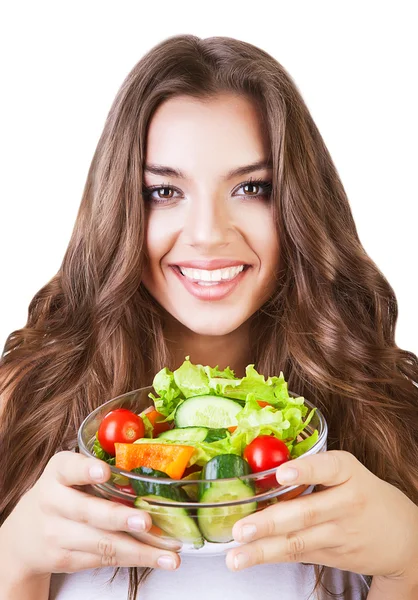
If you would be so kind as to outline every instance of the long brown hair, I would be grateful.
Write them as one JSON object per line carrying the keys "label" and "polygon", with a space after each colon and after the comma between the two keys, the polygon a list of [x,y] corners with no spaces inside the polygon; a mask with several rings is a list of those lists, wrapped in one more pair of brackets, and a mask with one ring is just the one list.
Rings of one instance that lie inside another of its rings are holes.
{"label": "long brown hair", "polygon": [[[374,474],[394,485],[418,504],[418,466],[414,449],[418,444],[418,359],[413,353],[398,348],[394,340],[398,306],[392,288],[360,244],[345,191],[328,151],[294,82],[282,66],[266,52],[248,43],[227,37],[199,38],[190,34],[171,37],[151,49],[135,66],[122,85],[111,108],[91,164],[73,234],[58,273],[32,298],[26,326],[8,336],[0,365],[0,390],[8,399],[0,426],[1,520],[5,519],[23,493],[38,479],[48,460],[57,450],[75,447],[77,428],[88,413],[109,398],[151,383],[152,374],[165,365],[173,367],[165,340],[160,308],[140,283],[144,265],[145,211],[142,195],[142,173],[148,124],[160,102],[182,93],[204,100],[224,91],[246,95],[257,105],[269,137],[273,167],[272,196],[281,248],[282,271],[276,295],[256,314],[252,324],[257,330],[253,355],[257,368],[268,376],[283,370],[291,388],[321,407],[329,423],[329,448],[351,451]],[[131,568],[129,598],[135,598],[140,571]]]}

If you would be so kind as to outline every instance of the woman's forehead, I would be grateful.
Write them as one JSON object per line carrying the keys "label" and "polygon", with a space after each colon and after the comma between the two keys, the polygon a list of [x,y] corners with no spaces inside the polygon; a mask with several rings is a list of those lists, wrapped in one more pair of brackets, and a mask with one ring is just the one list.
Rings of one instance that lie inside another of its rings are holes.
{"label": "woman's forehead", "polygon": [[[213,170],[212,175],[226,180],[243,173],[234,173],[238,168],[260,162],[259,169],[268,166],[267,159],[270,150],[267,139],[263,132],[261,121],[255,105],[244,96],[233,94],[224,94],[204,101],[186,96],[181,96],[169,99],[158,107],[150,123],[147,140],[146,151],[145,171],[150,174],[189,180],[202,168],[207,173]],[[160,169],[161,165],[171,169]]]}

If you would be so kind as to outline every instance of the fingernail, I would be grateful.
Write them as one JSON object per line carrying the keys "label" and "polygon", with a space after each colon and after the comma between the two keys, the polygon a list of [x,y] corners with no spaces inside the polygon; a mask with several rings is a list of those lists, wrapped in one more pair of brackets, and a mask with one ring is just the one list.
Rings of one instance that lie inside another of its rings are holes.
{"label": "fingernail", "polygon": [[297,470],[293,468],[287,468],[282,470],[278,471],[277,476],[277,480],[282,483],[287,483],[294,482],[297,478],[299,474]]}
{"label": "fingernail", "polygon": [[239,553],[234,557],[233,561],[234,565],[234,568],[238,570],[242,568],[247,565],[249,561],[249,557],[247,554],[243,553]]}
{"label": "fingernail", "polygon": [[162,569],[173,570],[176,568],[176,564],[174,558],[168,555],[162,555],[158,558],[157,563]]}
{"label": "fingernail", "polygon": [[141,516],[135,515],[128,518],[127,522],[129,529],[136,531],[142,532],[146,530],[146,522]]}
{"label": "fingernail", "polygon": [[90,466],[89,473],[91,478],[98,481],[103,479],[104,475],[104,471],[102,466],[96,464],[91,467]]}
{"label": "fingernail", "polygon": [[257,531],[256,525],[252,524],[247,524],[243,526],[242,527],[239,533],[239,535],[240,539],[244,541],[250,541],[255,535]]}

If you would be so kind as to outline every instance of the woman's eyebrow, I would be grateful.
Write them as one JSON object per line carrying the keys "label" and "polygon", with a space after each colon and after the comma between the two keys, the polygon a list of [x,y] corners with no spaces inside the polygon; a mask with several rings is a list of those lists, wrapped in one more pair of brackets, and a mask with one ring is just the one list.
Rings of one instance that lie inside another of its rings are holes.
{"label": "woman's eyebrow", "polygon": [[[267,169],[272,169],[272,161],[261,160],[254,163],[233,169],[221,178],[227,180],[240,175],[244,175],[256,170]],[[150,164],[144,166],[144,171],[157,175],[170,177],[174,177],[182,179],[188,179],[188,176],[181,171],[167,166],[155,164]]]}

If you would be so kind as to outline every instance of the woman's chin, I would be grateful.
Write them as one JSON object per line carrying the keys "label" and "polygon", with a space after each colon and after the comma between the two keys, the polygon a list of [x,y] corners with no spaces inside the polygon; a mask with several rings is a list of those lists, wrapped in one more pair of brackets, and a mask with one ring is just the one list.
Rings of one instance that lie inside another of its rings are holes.
{"label": "woman's chin", "polygon": [[248,318],[247,314],[243,315],[240,319],[236,313],[233,318],[227,315],[221,315],[217,316],[213,314],[208,318],[205,318],[204,315],[198,313],[194,315],[188,315],[183,318],[177,314],[176,319],[185,327],[197,335],[206,336],[213,336],[220,337],[225,336],[235,331],[247,322]]}

